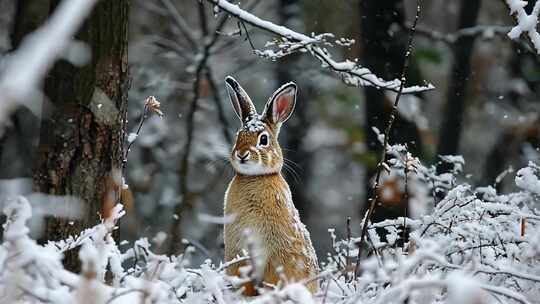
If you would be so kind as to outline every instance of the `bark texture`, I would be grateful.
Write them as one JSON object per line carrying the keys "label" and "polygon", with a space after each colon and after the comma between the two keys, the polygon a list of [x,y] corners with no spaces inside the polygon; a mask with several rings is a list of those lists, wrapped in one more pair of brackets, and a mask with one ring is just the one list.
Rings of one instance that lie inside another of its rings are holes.
{"label": "bark texture", "polygon": [[[34,172],[34,186],[36,191],[57,195],[72,195],[80,198],[83,204],[83,217],[74,221],[58,217],[48,219],[46,225],[45,238],[51,240],[63,239],[98,223],[103,210],[102,204],[112,197],[116,197],[116,188],[110,186],[111,173],[122,168],[124,131],[126,118],[128,79],[127,50],[129,0],[99,1],[75,38],[86,43],[91,50],[91,58],[89,63],[81,67],[76,67],[65,61],[58,62],[46,78],[45,85],[45,92],[52,104],[52,109],[45,109],[49,116],[42,122],[37,161]],[[80,271],[80,266],[76,252],[68,252],[63,263],[72,271]],[[51,4],[51,12],[57,6],[58,0]]]}

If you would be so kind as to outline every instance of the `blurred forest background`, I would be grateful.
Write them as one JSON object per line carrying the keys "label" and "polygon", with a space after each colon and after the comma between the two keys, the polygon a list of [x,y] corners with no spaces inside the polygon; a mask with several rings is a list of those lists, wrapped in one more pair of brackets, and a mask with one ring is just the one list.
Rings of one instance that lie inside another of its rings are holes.
{"label": "blurred forest background", "polygon": [[[126,175],[132,198],[126,200],[128,213],[122,220],[120,232],[123,240],[168,235],[161,251],[174,253],[183,248],[178,239],[183,238],[198,248],[201,257],[222,258],[222,217],[224,191],[233,174],[226,158],[239,123],[227,98],[223,81],[226,75],[233,75],[246,89],[260,110],[273,91],[285,82],[294,81],[300,86],[296,111],[281,132],[281,144],[289,161],[284,173],[293,191],[294,202],[310,232],[318,254],[323,255],[332,248],[328,228],[335,228],[338,235],[345,235],[347,217],[351,218],[353,231],[358,232],[381,149],[372,127],[384,130],[396,93],[348,86],[312,57],[297,53],[275,61],[259,58],[252,49],[262,49],[274,36],[216,13],[210,3],[191,0],[132,0],[130,7],[101,2],[80,36],[84,39],[109,39],[110,47],[90,47],[95,64],[96,55],[127,51],[129,70],[125,70],[125,61],[113,63],[122,67],[118,75],[91,80],[107,84],[114,80],[126,85],[124,90],[111,92],[115,96],[128,96],[127,107],[119,107],[128,117],[127,133],[135,132],[143,113],[145,99],[152,94],[160,101],[164,117],[149,115],[129,154]],[[540,61],[525,40],[512,41],[506,36],[514,23],[504,2],[492,0],[431,0],[423,2],[407,84],[414,85],[430,81],[437,89],[403,96],[390,142],[407,144],[411,153],[427,164],[437,164],[441,172],[449,170],[437,155],[463,155],[467,165],[461,177],[474,185],[494,185],[501,191],[512,186],[512,178],[504,179],[504,173],[526,165],[528,161],[539,161],[539,97]],[[359,58],[361,63],[385,79],[399,78],[409,30],[414,17],[416,1],[402,0],[373,1],[369,0],[328,1],[319,0],[247,0],[240,6],[260,17],[303,33],[329,33],[356,40],[352,46],[330,49],[335,58]],[[27,194],[37,191],[48,192],[41,179],[51,160],[66,151],[39,149],[52,132],[50,116],[60,122],[70,116],[47,113],[47,102],[42,112],[20,108],[9,117],[9,123],[0,137],[0,200],[15,193]],[[42,24],[58,2],[53,0],[0,0],[0,54],[7,54],[19,45],[24,36]],[[46,78],[44,93],[55,111],[70,113],[69,98],[79,90],[66,71],[88,72],[61,61]],[[397,181],[387,178],[383,184],[382,206],[377,208],[375,219],[393,218],[407,213]],[[123,139],[110,135],[104,145],[112,154],[119,153],[113,145]],[[118,22],[107,24],[99,13],[118,15]],[[126,31],[127,49],[116,43],[124,37],[114,30]],[[92,31],[92,22],[102,22],[100,31]],[[529,1],[526,9],[529,13],[536,1]],[[89,169],[99,164],[89,163]]]}

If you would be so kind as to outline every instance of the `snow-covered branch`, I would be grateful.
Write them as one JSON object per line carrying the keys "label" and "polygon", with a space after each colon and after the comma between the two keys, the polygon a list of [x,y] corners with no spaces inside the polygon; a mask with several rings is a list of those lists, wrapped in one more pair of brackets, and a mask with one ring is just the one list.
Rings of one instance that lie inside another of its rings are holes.
{"label": "snow-covered branch", "polygon": [[[304,52],[314,57],[320,61],[323,68],[327,68],[339,74],[346,84],[356,86],[373,86],[382,89],[398,92],[401,85],[401,81],[397,79],[391,80],[385,80],[379,77],[366,68],[361,66],[358,59],[341,61],[334,60],[331,55],[325,47],[330,47],[336,45],[350,45],[351,41],[344,39],[338,39],[333,42],[329,40],[335,37],[331,34],[322,34],[309,36],[292,30],[286,27],[277,25],[271,22],[262,19],[225,0],[206,0],[217,6],[221,10],[243,22],[278,36],[279,42],[270,42],[266,46],[274,46],[278,50],[270,49],[266,49],[262,51],[255,51],[258,55],[275,60],[276,59],[295,52]],[[410,93],[426,91],[435,88],[432,84],[427,83],[423,85],[413,86],[403,88],[402,93]]]}
{"label": "snow-covered branch", "polygon": [[509,37],[514,40],[519,38],[521,34],[525,34],[527,40],[531,45],[531,47],[535,50],[537,54],[540,54],[540,35],[538,32],[538,19],[540,12],[540,1],[536,1],[531,14],[527,14],[524,7],[528,4],[527,1],[519,0],[503,0],[517,23],[508,34]]}
{"label": "snow-covered branch", "polygon": [[[25,38],[19,48],[6,59],[7,63],[0,76],[0,90],[3,96],[0,105],[0,122],[4,121],[11,111],[19,105],[30,105],[40,93],[40,82],[56,60],[66,54],[66,50],[72,45],[74,35],[97,1],[93,0],[64,0],[58,5],[53,14],[44,25]],[[74,59],[79,62],[85,58]]]}

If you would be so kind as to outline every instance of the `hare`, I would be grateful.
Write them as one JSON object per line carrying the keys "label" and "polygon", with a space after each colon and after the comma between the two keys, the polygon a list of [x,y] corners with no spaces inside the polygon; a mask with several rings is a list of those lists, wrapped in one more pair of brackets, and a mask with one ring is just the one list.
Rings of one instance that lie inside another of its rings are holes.
{"label": "hare", "polygon": [[[270,284],[277,284],[283,276],[287,282],[312,278],[318,274],[317,258],[310,239],[310,235],[300,220],[297,210],[293,204],[290,188],[281,174],[283,163],[283,157],[278,138],[281,125],[290,117],[295,107],[297,86],[293,83],[288,83],[279,88],[267,102],[261,115],[257,114],[255,107],[250,98],[236,80],[229,76],[225,80],[230,100],[237,115],[241,121],[242,125],[236,136],[236,141],[232,149],[229,159],[236,173],[226,191],[224,201],[224,217],[232,219],[224,224],[225,261],[231,261],[251,245],[260,250],[255,267],[259,267],[259,279]],[[241,263],[228,268],[228,274],[233,275],[240,275]],[[313,280],[306,285],[311,292],[315,292],[318,287],[317,281]],[[256,295],[254,287],[248,284],[243,292],[248,295]]]}

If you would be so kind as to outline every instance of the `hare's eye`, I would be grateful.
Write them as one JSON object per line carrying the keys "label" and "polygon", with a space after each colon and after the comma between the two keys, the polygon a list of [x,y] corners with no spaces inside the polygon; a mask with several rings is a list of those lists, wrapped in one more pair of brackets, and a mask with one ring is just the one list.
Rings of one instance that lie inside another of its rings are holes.
{"label": "hare's eye", "polygon": [[262,133],[259,137],[259,139],[258,146],[263,147],[264,147],[268,146],[269,142],[268,134],[264,133]]}

